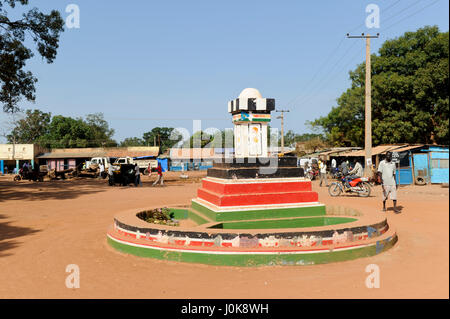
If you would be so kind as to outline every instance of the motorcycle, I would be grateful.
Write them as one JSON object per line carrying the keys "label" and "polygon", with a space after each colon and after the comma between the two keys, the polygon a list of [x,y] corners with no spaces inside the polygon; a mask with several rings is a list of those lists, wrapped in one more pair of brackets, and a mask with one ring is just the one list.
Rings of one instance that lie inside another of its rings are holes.
{"label": "motorcycle", "polygon": [[338,179],[340,174],[342,173],[340,172],[339,168],[335,167],[337,168],[332,168],[330,174],[331,172],[331,178],[334,179]]}
{"label": "motorcycle", "polygon": [[39,181],[42,182],[43,180],[43,175],[42,175],[37,171],[33,170],[29,171],[30,170],[24,170],[22,167],[19,171],[19,173],[14,176],[14,181],[18,181],[27,179],[27,180],[31,181],[31,180],[35,181]]}
{"label": "motorcycle", "polygon": [[357,193],[361,197],[369,197],[371,192],[371,188],[369,183],[369,179],[365,177],[361,177],[353,179],[347,182],[347,176],[340,174],[338,181],[331,183],[328,189],[329,194],[334,197],[338,196],[342,193]]}
{"label": "motorcycle", "polygon": [[306,174],[306,177],[310,179],[311,181],[316,179],[316,178],[319,174],[319,170],[314,169],[310,169]]}

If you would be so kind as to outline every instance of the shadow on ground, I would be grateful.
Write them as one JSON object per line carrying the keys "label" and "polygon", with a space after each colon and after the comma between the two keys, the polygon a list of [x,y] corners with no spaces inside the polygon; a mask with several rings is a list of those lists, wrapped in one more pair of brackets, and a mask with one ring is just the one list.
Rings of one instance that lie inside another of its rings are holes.
{"label": "shadow on ground", "polygon": [[7,217],[0,214],[0,258],[5,256],[12,255],[5,252],[19,246],[19,242],[15,239],[22,236],[30,235],[40,231],[41,230],[36,230],[31,228],[25,227],[20,227],[12,225],[11,226],[11,222],[3,221]]}
{"label": "shadow on ground", "polygon": [[11,201],[37,201],[57,199],[60,200],[76,198],[85,194],[91,194],[106,191],[108,186],[106,181],[101,180],[58,180],[54,181],[35,182],[23,181],[18,182],[10,181],[0,181],[0,202]]}

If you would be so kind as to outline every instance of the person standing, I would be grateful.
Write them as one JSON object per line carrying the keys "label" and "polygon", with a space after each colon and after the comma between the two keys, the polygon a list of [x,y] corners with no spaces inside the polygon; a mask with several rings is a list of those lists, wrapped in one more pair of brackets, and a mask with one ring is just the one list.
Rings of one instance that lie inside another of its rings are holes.
{"label": "person standing", "polygon": [[152,184],[152,186],[156,186],[159,182],[161,186],[164,186],[164,182],[163,177],[161,164],[158,162],[157,172],[158,176],[156,181]]}
{"label": "person standing", "polygon": [[331,162],[331,167],[333,170],[337,167],[337,163],[335,158],[333,158]]}
{"label": "person standing", "polygon": [[114,185],[114,179],[113,166],[111,163],[108,168],[109,185]]}
{"label": "person standing", "polygon": [[102,178],[104,174],[105,169],[103,164],[101,161],[99,164],[99,177],[97,178]]}
{"label": "person standing", "polygon": [[325,180],[326,187],[328,187],[328,183],[326,173],[327,175],[327,167],[326,163],[325,163],[320,160],[319,161],[320,182],[320,188],[322,185],[323,180]]}
{"label": "person standing", "polygon": [[136,187],[141,186],[142,186],[142,184],[140,178],[140,170],[138,165],[136,163],[135,165],[135,185]]}
{"label": "person standing", "polygon": [[395,213],[399,213],[397,206],[397,193],[398,185],[395,178],[396,170],[396,165],[392,161],[392,153],[387,151],[385,159],[380,162],[378,169],[378,174],[381,180],[382,189],[383,193],[383,212],[386,212],[386,202],[388,195],[393,202],[394,207],[393,208]]}

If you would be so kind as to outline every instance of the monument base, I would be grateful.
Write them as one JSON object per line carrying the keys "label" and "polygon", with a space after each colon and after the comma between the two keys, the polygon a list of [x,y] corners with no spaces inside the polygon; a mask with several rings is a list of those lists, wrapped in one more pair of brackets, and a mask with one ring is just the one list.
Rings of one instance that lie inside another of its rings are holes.
{"label": "monument base", "polygon": [[297,167],[297,157],[290,156],[292,157],[271,157],[259,158],[255,157],[251,158],[233,158],[227,159],[222,163],[214,163],[213,168],[208,169],[208,176],[223,179],[243,179],[266,178],[271,178],[304,177],[304,169]]}
{"label": "monument base", "polygon": [[325,215],[325,205],[318,203],[318,194],[312,191],[311,181],[303,177],[303,169],[296,166],[297,157],[281,157],[279,158],[234,158],[224,163],[215,163],[213,168],[208,169],[208,176],[202,180],[202,185],[197,192],[197,198],[192,200],[190,212],[193,217],[206,222],[217,221],[247,220],[273,218],[317,216]]}

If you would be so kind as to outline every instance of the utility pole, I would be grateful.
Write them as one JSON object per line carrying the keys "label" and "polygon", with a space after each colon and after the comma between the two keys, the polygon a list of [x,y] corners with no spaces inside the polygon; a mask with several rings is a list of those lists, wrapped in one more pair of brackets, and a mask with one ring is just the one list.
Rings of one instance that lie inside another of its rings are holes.
{"label": "utility pole", "polygon": [[284,113],[287,112],[291,112],[288,110],[277,110],[275,111],[281,113],[281,116],[278,116],[277,119],[281,119],[281,154],[284,154]]}
{"label": "utility pole", "polygon": [[365,79],[365,166],[365,176],[367,177],[372,175],[372,169],[371,171],[372,161],[372,140],[371,117],[371,70],[370,47],[370,38],[379,38],[379,33],[375,36],[366,35],[362,32],[361,36],[350,36],[347,32],[347,38],[362,38],[366,39],[366,56]]}

